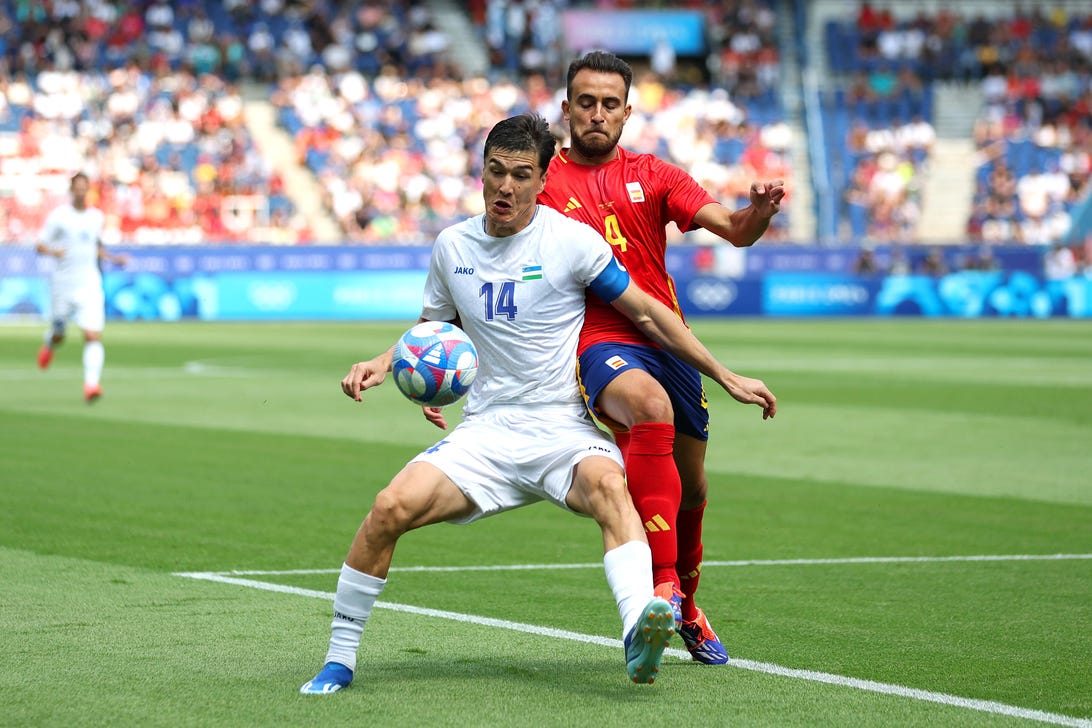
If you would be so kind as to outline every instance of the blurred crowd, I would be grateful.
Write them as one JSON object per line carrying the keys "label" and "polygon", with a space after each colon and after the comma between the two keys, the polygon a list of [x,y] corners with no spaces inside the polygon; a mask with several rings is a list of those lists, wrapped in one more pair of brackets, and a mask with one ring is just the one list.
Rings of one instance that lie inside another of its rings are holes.
{"label": "blurred crowd", "polygon": [[[634,8],[627,0],[471,0],[464,4],[490,62],[482,77],[463,78],[449,60],[452,41],[420,0],[139,0],[0,0],[0,234],[6,240],[28,240],[51,207],[66,199],[68,175],[80,168],[92,175],[92,202],[105,209],[112,238],[139,243],[309,241],[312,233],[245,121],[242,84],[266,84],[279,121],[295,143],[295,162],[316,176],[324,203],[346,240],[359,243],[427,242],[445,225],[480,210],[480,148],[486,132],[500,117],[536,109],[551,121],[562,145],[568,142],[560,111],[568,53],[561,40],[564,10]],[[1088,193],[1092,153],[1092,17],[1032,5],[1008,18],[963,17],[957,9],[919,12],[903,20],[864,1],[855,20],[827,25],[831,66],[840,74],[828,108],[841,110],[842,128],[829,146],[842,165],[839,182],[844,235],[853,242],[915,241],[922,220],[921,192],[935,141],[931,84],[938,79],[980,84],[987,100],[974,134],[982,159],[967,236],[973,241],[1047,243],[1065,235],[1072,206]],[[781,116],[776,5],[768,0],[688,0],[641,6],[702,10],[710,20],[709,55],[696,63],[660,46],[638,67],[631,99],[634,111],[621,143],[634,151],[652,152],[684,168],[730,208],[745,204],[749,181],[783,176],[793,188],[790,129]],[[775,220],[766,240],[786,240],[791,204]]]}
{"label": "blurred crowd", "polygon": [[[282,76],[272,97],[284,126],[296,139],[298,158],[321,180],[327,204],[349,241],[371,243],[391,241],[428,242],[446,225],[480,210],[480,150],[488,128],[505,116],[534,109],[551,121],[562,145],[567,144],[560,111],[567,60],[560,48],[560,11],[573,4],[548,0],[492,0],[469,4],[470,16],[480,21],[492,66],[488,77],[461,78],[446,65],[441,53],[433,58],[433,65],[411,74],[395,62],[384,65],[374,74],[316,64],[305,73]],[[689,5],[709,11],[725,45],[714,44],[712,80],[702,79],[671,59],[653,59],[637,73],[630,101],[634,109],[621,143],[634,151],[653,152],[689,171],[727,206],[744,206],[752,179],[791,178],[789,127],[770,108],[775,97],[777,56],[772,31],[774,18],[768,3],[744,0],[737,2],[696,2]],[[787,234],[787,213],[778,216],[766,239],[784,239]]]}
{"label": "blurred crowd", "polygon": [[[480,148],[487,129],[501,117],[533,108],[550,118],[563,138],[559,115],[565,56],[559,35],[562,9],[587,5],[559,0],[487,0],[466,4],[472,18],[481,21],[482,42],[490,54],[491,72],[480,78],[461,78],[448,60],[449,38],[439,30],[426,4],[412,0],[350,2],[334,0],[148,0],[126,3],[103,0],[1,0],[0,5],[0,232],[7,241],[32,238],[47,211],[67,198],[67,177],[80,168],[93,178],[91,202],[106,210],[108,237],[134,243],[307,242],[310,232],[245,122],[240,83],[269,83],[281,123],[294,138],[297,161],[318,177],[325,203],[348,241],[368,243],[429,241],[440,228],[480,209]],[[764,0],[686,3],[709,14],[715,31],[705,78],[667,54],[658,54],[634,85],[634,114],[623,143],[637,150],[655,152],[689,170],[728,205],[743,205],[752,178],[789,177],[789,134],[776,102],[777,55],[770,4]],[[785,215],[781,215],[767,238],[785,237]],[[628,3],[597,3],[595,7],[627,7]]]}
{"label": "blurred crowd", "polygon": [[1092,169],[1092,13],[1079,14],[1031,3],[1009,15],[967,17],[957,5],[897,20],[889,8],[862,1],[856,21],[828,23],[827,41],[832,67],[850,79],[837,102],[848,108],[853,120],[845,139],[846,167],[843,208],[850,238],[867,241],[914,241],[920,220],[922,179],[929,169],[929,151],[936,136],[928,122],[932,111],[928,87],[935,79],[979,85],[985,101],[973,134],[981,162],[970,184],[974,187],[973,207],[965,229],[970,242],[1050,244],[1067,237],[1073,206],[1089,195]]}
{"label": "blurred crowd", "polygon": [[231,51],[232,38],[217,35],[203,3],[157,1],[134,3],[80,0],[0,2],[0,235],[8,241],[32,241],[48,211],[68,198],[68,177],[81,169],[93,180],[89,202],[105,210],[107,242],[127,241],[140,244],[257,241],[299,242],[310,235],[284,191],[282,181],[247,130],[233,61],[245,55]]}
{"label": "blurred crowd", "polygon": [[[317,68],[302,76],[282,79],[272,99],[281,111],[282,122],[295,134],[300,158],[321,180],[328,204],[350,241],[379,242],[395,239],[427,242],[444,226],[481,210],[481,147],[490,126],[506,116],[534,109],[551,121],[562,145],[567,142],[559,108],[565,89],[553,90],[541,76],[529,76],[518,85],[502,77],[492,82],[484,78],[457,79],[441,77],[407,79],[394,69],[384,70],[372,83],[358,73],[331,74]],[[705,88],[672,89],[651,72],[636,78],[631,98],[633,110],[621,143],[632,150],[654,152],[686,169],[728,207],[744,206],[751,180],[792,176],[788,161],[790,134],[783,122],[758,126],[748,122],[746,111],[732,102],[725,91]],[[776,239],[785,235],[786,223],[780,215],[766,237]]]}

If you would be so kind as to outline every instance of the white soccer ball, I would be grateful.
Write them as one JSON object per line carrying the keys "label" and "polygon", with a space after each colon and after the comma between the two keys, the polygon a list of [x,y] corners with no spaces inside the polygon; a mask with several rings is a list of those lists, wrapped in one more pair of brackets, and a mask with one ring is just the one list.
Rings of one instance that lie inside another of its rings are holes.
{"label": "white soccer ball", "polygon": [[414,326],[404,333],[397,342],[392,363],[392,371],[396,386],[408,399],[422,406],[445,406],[456,402],[467,393],[477,374],[478,360],[476,349],[465,332],[455,325],[444,322],[424,322]]}

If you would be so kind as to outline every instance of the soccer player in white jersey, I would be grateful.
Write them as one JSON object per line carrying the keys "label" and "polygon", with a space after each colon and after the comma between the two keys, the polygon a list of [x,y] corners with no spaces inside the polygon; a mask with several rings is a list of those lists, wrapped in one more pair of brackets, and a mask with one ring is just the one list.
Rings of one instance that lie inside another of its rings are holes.
{"label": "soccer player in white jersey", "polygon": [[[739,401],[759,405],[767,416],[775,415],[776,400],[762,381],[733,374],[719,363],[671,310],[632,283],[596,230],[537,203],[556,144],[545,121],[535,114],[507,118],[492,129],[485,142],[483,174],[485,213],[443,230],[434,244],[420,321],[454,321],[468,333],[479,353],[479,373],[468,394],[463,420],[449,435],[411,460],[377,496],[349,548],[338,582],[328,650],[322,670],[300,688],[304,694],[330,694],[352,682],[363,628],[384,586],[398,538],[410,530],[438,522],[465,523],[542,500],[593,518],[602,530],[606,576],[622,620],[627,673],[634,682],[652,683],[675,623],[671,605],[653,594],[651,556],[643,526],[627,493],[620,452],[609,437],[595,426],[584,404],[576,379],[576,344],[584,316],[586,288],[612,303],[653,339],[710,376]],[[362,391],[382,383],[391,367],[393,349],[353,366],[341,384],[345,394],[360,402]]]}
{"label": "soccer player in white jersey", "polygon": [[71,320],[81,329],[84,340],[83,359],[85,400],[91,404],[102,395],[101,378],[104,362],[104,350],[101,337],[105,322],[105,304],[100,265],[100,259],[123,265],[128,261],[127,256],[112,253],[103,248],[101,241],[104,219],[103,211],[88,205],[89,179],[83,172],[74,175],[70,183],[71,203],[57,207],[48,215],[39,236],[36,252],[57,259],[51,278],[51,324],[37,358],[39,368],[46,369],[52,360],[55,348],[64,341],[67,321]]}

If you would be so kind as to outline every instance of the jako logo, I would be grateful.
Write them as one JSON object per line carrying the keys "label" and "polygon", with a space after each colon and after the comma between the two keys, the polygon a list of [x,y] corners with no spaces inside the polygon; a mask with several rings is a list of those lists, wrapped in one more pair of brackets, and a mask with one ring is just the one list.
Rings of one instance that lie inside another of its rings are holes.
{"label": "jako logo", "polygon": [[474,267],[457,266],[454,270],[454,275],[474,275]]}

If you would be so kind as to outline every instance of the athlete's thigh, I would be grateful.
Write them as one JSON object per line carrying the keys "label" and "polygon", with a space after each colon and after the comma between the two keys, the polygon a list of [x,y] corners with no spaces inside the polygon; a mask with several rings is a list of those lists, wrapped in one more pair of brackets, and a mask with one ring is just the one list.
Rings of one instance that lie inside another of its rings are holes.
{"label": "athlete's thigh", "polygon": [[73,318],[76,325],[84,332],[102,332],[105,324],[105,306],[104,295],[100,288],[83,290],[75,299],[75,310]]}
{"label": "athlete's thigh", "polygon": [[[589,456],[579,461],[572,472],[572,484],[566,495],[565,505],[571,510],[584,515],[596,515],[595,503],[599,501],[595,492],[604,478],[614,475],[619,476],[624,487],[624,473],[621,465],[611,457]],[[628,497],[628,492],[623,486],[620,491]]]}
{"label": "athlete's thigh", "polygon": [[442,470],[427,462],[411,461],[399,472],[379,495],[376,500],[396,509],[406,518],[407,530],[439,522],[465,517],[474,511],[474,504]]}
{"label": "athlete's thigh", "polygon": [[706,440],[708,436],[709,413],[701,373],[688,364],[668,352],[662,350],[657,352],[661,365],[654,370],[657,380],[669,397],[674,413],[674,424],[677,434],[686,435],[699,440]]}
{"label": "athlete's thigh", "polygon": [[75,291],[69,287],[54,285],[51,291],[50,302],[50,318],[55,321],[60,321],[65,322],[74,317],[78,307],[75,295]]}
{"label": "athlete's thigh", "polygon": [[638,421],[665,420],[672,416],[670,399],[657,379],[656,372],[660,365],[655,348],[635,345],[604,342],[590,347],[579,357],[578,373],[582,392],[589,410],[600,421],[612,430],[624,432]]}
{"label": "athlete's thigh", "polygon": [[[542,498],[565,508],[572,508],[571,492],[586,470],[590,471],[600,467],[614,470],[621,475],[623,461],[618,447],[608,435],[596,427],[587,414],[574,412],[565,414],[556,413],[540,419],[533,427],[534,437],[529,437],[516,462],[520,472],[520,487],[527,488]],[[585,508],[575,508],[578,512],[589,514]]]}
{"label": "athlete's thigh", "polygon": [[489,416],[479,416],[462,421],[450,434],[414,458],[411,463],[428,463],[444,474],[475,507],[465,515],[450,520],[455,523],[465,523],[541,500],[542,496],[518,485],[521,475],[517,467],[517,461],[534,441]]}

